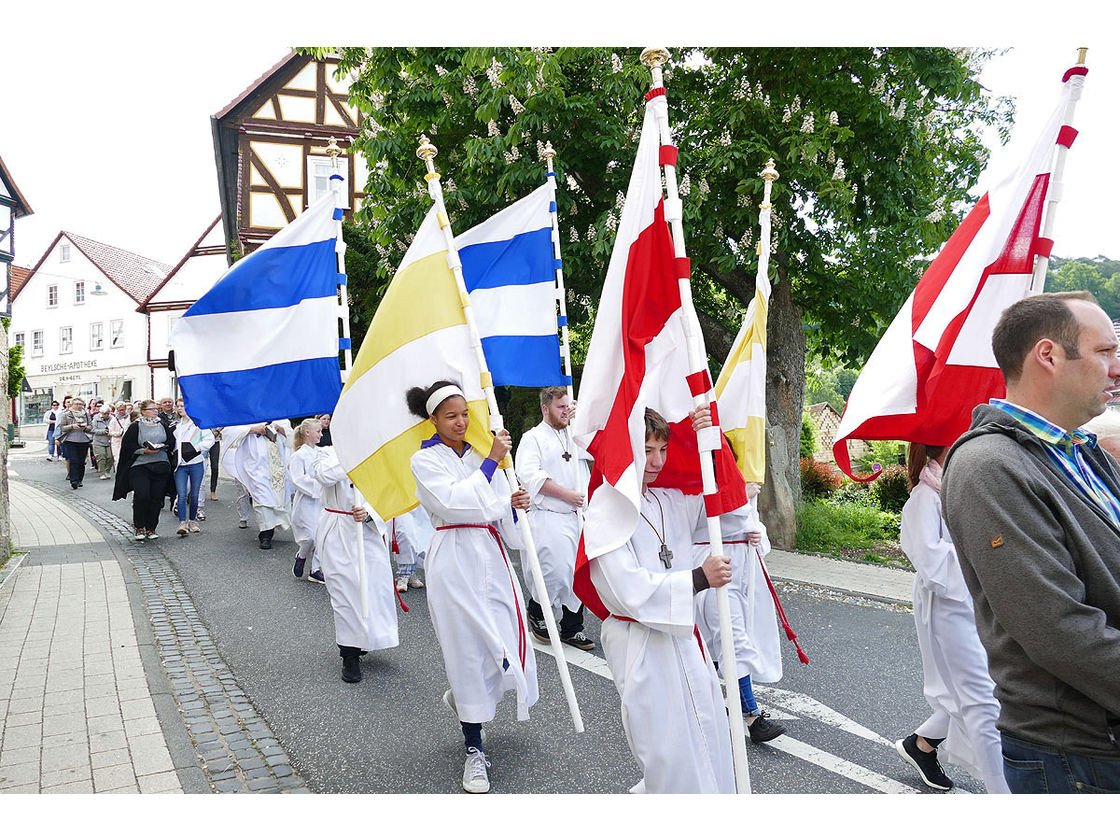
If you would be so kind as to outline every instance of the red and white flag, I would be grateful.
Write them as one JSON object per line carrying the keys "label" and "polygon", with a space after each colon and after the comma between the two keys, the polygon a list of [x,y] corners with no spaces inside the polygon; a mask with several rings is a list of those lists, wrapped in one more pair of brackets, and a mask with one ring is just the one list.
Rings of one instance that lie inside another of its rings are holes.
{"label": "red and white flag", "polygon": [[1005,394],[1005,386],[991,347],[992,331],[1005,308],[1028,295],[1036,257],[1048,257],[1054,242],[1039,236],[1051,180],[1056,143],[1070,147],[1077,132],[1066,123],[1084,75],[1083,66],[1067,71],[1060,100],[1027,158],[980,199],[934,259],[880,341],[855,383],[836,433],[833,454],[838,467],[851,477],[866,481],[877,476],[853,476],[846,440],[901,440],[932,445],[950,445],[967,429],[974,406]]}
{"label": "red and white flag", "polygon": [[[679,279],[687,276],[687,260],[678,260],[665,215],[660,164],[663,148],[660,143],[658,119],[668,109],[663,88],[649,94],[640,142],[605,281],[581,382],[573,432],[576,442],[594,458],[590,495],[575,576],[575,593],[600,619],[608,615],[590,582],[587,561],[626,544],[638,524],[645,455],[645,409],[650,406],[672,425],[669,457],[656,486],[676,487],[691,495],[702,492],[697,438],[687,414],[693,409],[693,386],[715,405],[707,372],[690,372]],[[726,442],[716,456],[716,477],[721,493],[706,500],[712,516],[746,504],[744,484]]]}

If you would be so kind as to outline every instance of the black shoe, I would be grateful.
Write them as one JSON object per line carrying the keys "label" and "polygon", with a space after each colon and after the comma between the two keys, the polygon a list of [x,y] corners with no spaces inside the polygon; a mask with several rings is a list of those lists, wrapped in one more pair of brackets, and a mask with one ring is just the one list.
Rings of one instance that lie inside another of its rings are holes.
{"label": "black shoe", "polygon": [[595,648],[595,643],[591,640],[581,631],[568,636],[561,636],[562,643],[572,646],[585,651],[589,651]]}
{"label": "black shoe", "polygon": [[901,758],[917,770],[924,783],[931,788],[939,790],[950,790],[953,786],[953,782],[944,772],[938,760],[936,749],[928,753],[921,751],[917,745],[917,737],[916,733],[895,742],[895,748]]}
{"label": "black shoe", "polygon": [[295,577],[302,579],[304,571],[305,559],[297,556],[293,568],[293,573]]}
{"label": "black shoe", "polygon": [[760,712],[755,721],[750,724],[748,728],[750,739],[753,743],[763,743],[772,740],[785,733],[785,727],[780,724],[772,722],[767,712]]}
{"label": "black shoe", "polygon": [[274,529],[270,529],[268,530],[259,532],[258,537],[259,541],[259,545],[262,550],[269,550],[272,546],[272,538],[274,534]]}
{"label": "black shoe", "polygon": [[348,683],[356,683],[362,681],[359,659],[360,653],[359,649],[350,647],[340,648],[340,653],[343,662],[342,667],[342,680]]}
{"label": "black shoe", "polygon": [[541,618],[540,620],[529,618],[530,629],[534,637],[543,644],[550,644],[550,638],[545,621]]}

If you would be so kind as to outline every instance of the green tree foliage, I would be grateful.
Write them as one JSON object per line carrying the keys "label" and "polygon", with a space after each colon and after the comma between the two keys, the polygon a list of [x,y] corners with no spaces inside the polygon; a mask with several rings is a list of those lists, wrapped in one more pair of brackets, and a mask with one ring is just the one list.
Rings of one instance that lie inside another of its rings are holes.
{"label": "green tree foliage", "polygon": [[[680,153],[679,170],[695,302],[715,368],[719,367],[754,291],[758,216],[763,184],[757,173],[772,156],[781,175],[773,190],[772,268],[776,284],[772,306],[768,406],[783,441],[797,439],[802,402],[805,343],[845,364],[864,360],[918,278],[922,256],[934,252],[953,230],[966,197],[988,160],[979,129],[993,124],[1005,132],[1012,108],[989,97],[976,78],[986,54],[937,48],[675,48],[666,72],[670,120]],[[542,143],[555,147],[569,318],[578,341],[589,333],[636,148],[649,72],[629,48],[339,48],[340,74],[351,78],[350,101],[368,116],[353,147],[370,162],[369,198],[358,215],[379,258],[375,270],[381,281],[390,278],[429,205],[415,148],[424,132],[440,150],[437,158],[454,230],[464,230],[543,183]],[[786,446],[774,464],[774,485],[785,481],[787,525],[772,528],[782,545],[792,541],[792,513],[799,482],[795,455]]]}
{"label": "green tree foliage", "polygon": [[1100,256],[1094,259],[1087,258],[1065,259],[1054,257],[1050,262],[1046,284],[1046,292],[1059,292],[1084,290],[1092,293],[1112,319],[1120,319],[1120,260],[1113,260]]}
{"label": "green tree foliage", "polygon": [[818,446],[816,431],[808,414],[806,412],[802,417],[800,437],[800,458],[812,458]]}

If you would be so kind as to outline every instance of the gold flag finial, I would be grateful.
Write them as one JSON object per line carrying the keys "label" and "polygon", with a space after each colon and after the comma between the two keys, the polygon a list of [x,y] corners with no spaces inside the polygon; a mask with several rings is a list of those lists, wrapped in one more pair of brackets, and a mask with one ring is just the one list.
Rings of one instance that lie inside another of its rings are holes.
{"label": "gold flag finial", "polygon": [[422,134],[420,138],[420,144],[417,150],[417,156],[425,161],[427,170],[425,180],[430,181],[433,179],[438,179],[439,175],[434,166],[434,158],[438,152],[437,148],[432,144],[427,136]]}
{"label": "gold flag finial", "polygon": [[329,156],[331,156],[332,160],[336,160],[339,155],[342,154],[342,150],[338,144],[336,138],[331,137],[328,144],[325,148],[325,150]]}
{"label": "gold flag finial", "polygon": [[1088,47],[1079,47],[1078,50],[1078,54],[1077,65],[1085,65],[1087,52]]}
{"label": "gold flag finial", "polygon": [[764,170],[760,173],[760,177],[767,181],[772,182],[778,180],[779,174],[775,167],[775,162],[772,157],[768,160]]}
{"label": "gold flag finial", "polygon": [[640,59],[643,63],[652,68],[657,67],[667,62],[670,57],[670,53],[667,48],[661,47],[650,47],[643,50],[640,55]]}
{"label": "gold flag finial", "polygon": [[550,141],[547,141],[543,151],[543,155],[545,159],[551,161],[557,154],[554,149]]}

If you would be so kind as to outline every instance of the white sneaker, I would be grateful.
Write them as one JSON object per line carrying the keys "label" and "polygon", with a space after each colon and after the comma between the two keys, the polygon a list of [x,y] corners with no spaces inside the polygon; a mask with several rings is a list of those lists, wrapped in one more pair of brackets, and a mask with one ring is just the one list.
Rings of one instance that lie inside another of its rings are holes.
{"label": "white sneaker", "polygon": [[409,581],[408,576],[402,575],[398,575],[395,581],[397,592],[403,593],[407,591]]}
{"label": "white sneaker", "polygon": [[468,749],[462,779],[462,788],[469,793],[487,793],[490,789],[487,767],[491,766],[484,753],[472,747]]}
{"label": "white sneaker", "polygon": [[421,589],[425,587],[424,583],[417,572],[413,572],[407,579],[407,586],[414,589]]}

